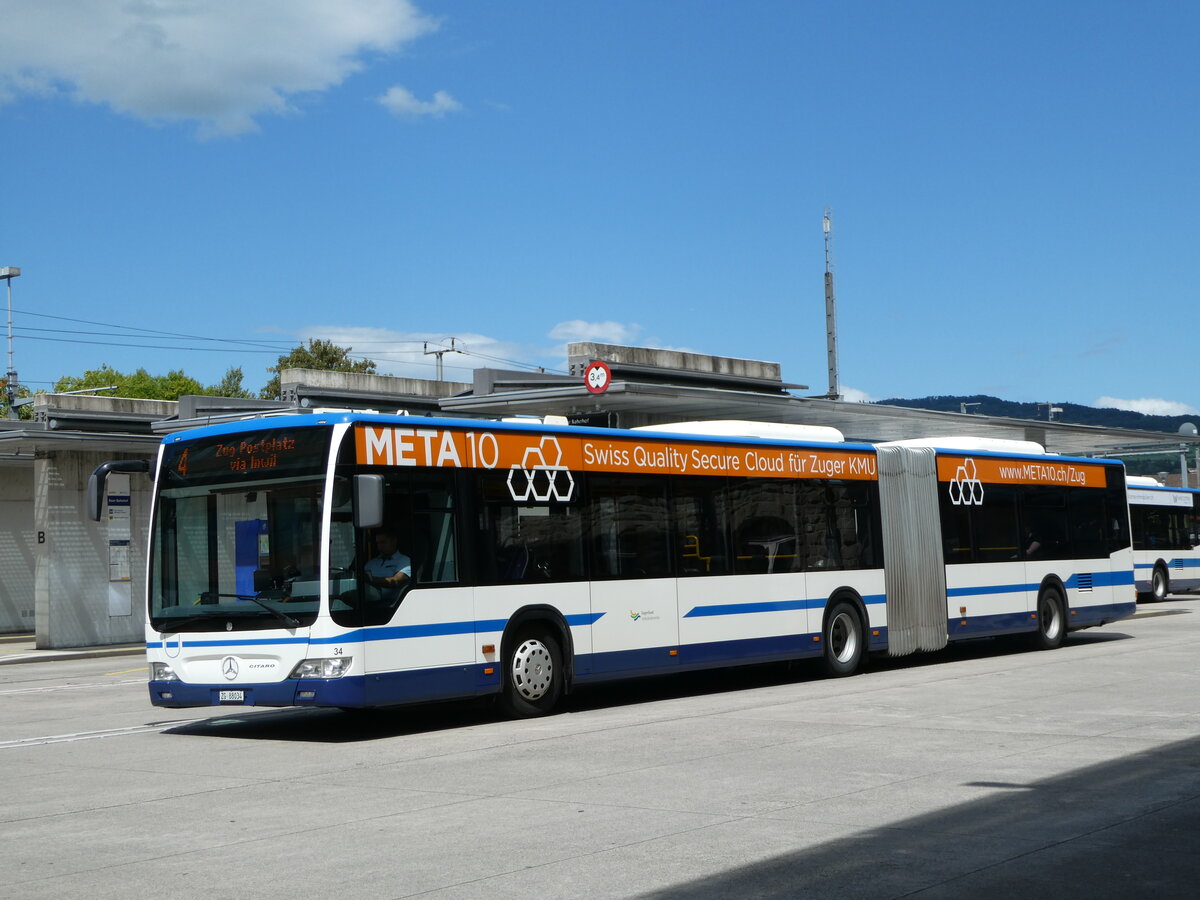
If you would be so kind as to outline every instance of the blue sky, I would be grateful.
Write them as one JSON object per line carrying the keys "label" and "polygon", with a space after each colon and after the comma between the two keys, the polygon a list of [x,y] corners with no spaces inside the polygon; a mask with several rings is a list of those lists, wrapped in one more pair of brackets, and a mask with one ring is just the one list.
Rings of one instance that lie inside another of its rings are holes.
{"label": "blue sky", "polygon": [[984,393],[1022,401],[1075,402],[1165,412],[1200,411],[1197,373],[1200,185],[1200,5],[1190,2],[767,2],[763,0],[457,3],[428,0],[0,0],[5,36],[0,43],[0,264],[23,269],[13,288],[16,370],[33,390],[103,364],[161,374],[178,367],[208,384],[236,365],[256,391],[279,353],[308,337],[329,338],[377,361],[381,372],[433,378],[434,360],[420,349],[456,337],[469,354],[445,356],[447,378],[467,381],[472,365],[564,366],[566,342],[584,338],[780,362],[786,380],[826,390],[822,209],[832,208],[842,384],[855,399]]}

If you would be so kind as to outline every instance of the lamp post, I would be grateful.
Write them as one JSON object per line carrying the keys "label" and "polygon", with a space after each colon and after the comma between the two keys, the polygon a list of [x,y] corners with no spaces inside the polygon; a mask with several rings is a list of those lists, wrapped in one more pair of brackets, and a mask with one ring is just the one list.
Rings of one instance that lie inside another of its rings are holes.
{"label": "lamp post", "polygon": [[21,270],[16,267],[1,267],[0,272],[0,279],[7,281],[7,323],[8,345],[8,363],[6,393],[8,408],[8,418],[15,419],[19,417],[15,405],[17,386],[17,374],[15,370],[13,355],[11,284],[13,279],[21,274]]}

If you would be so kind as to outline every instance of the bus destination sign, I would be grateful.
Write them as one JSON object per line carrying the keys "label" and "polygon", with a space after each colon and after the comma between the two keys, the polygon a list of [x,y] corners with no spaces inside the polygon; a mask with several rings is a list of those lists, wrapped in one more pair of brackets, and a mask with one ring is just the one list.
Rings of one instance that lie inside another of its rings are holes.
{"label": "bus destination sign", "polygon": [[324,463],[330,433],[323,429],[306,428],[293,430],[274,429],[256,433],[243,433],[170,445],[165,449],[164,468],[173,483],[204,483],[320,470]]}

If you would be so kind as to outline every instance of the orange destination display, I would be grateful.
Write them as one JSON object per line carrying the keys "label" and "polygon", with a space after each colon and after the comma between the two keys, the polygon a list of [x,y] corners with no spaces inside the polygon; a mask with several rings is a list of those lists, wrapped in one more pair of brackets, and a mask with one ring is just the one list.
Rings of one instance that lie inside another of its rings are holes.
{"label": "orange destination display", "polygon": [[358,463],[368,465],[502,469],[550,469],[641,474],[696,475],[857,480],[876,480],[876,457],[870,452],[796,447],[750,446],[655,439],[609,439],[592,435],[578,437],[560,434],[390,426],[357,425],[355,435]]}
{"label": "orange destination display", "polygon": [[267,429],[252,435],[238,433],[165,444],[162,470],[170,486],[194,485],[244,479],[248,481],[267,476],[272,477],[310,473],[319,470],[328,457],[328,435],[314,428]]}

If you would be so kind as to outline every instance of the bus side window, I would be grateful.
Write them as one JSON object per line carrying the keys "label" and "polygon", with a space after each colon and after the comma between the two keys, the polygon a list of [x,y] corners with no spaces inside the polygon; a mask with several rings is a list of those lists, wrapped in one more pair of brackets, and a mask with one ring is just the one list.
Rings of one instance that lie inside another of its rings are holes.
{"label": "bus side window", "polygon": [[1104,493],[1101,489],[1080,488],[1072,491],[1070,495],[1069,517],[1070,537],[1070,552],[1074,557],[1084,559],[1106,557]]}
{"label": "bus side window", "polygon": [[479,582],[497,584],[534,581],[573,581],[585,578],[582,520],[578,484],[571,492],[569,500],[539,501],[535,499],[519,500],[513,498],[507,470],[481,472],[479,479],[479,515],[476,539]]}
{"label": "bus side window", "polygon": [[678,548],[678,571],[681,576],[726,574],[729,570],[728,543],[725,524],[728,520],[728,512],[724,477],[680,477],[673,480],[672,512],[676,544]]}
{"label": "bus side window", "polygon": [[734,554],[734,570],[739,573],[771,573],[801,571],[805,559],[801,540],[795,481],[789,480],[745,478],[731,480],[729,492]]}
{"label": "bus side window", "polygon": [[414,477],[412,496],[411,542],[409,554],[413,561],[414,582],[419,585],[427,585],[453,583],[458,581],[458,558],[455,522],[456,517],[453,472],[423,472]]}
{"label": "bus side window", "polygon": [[[384,527],[395,534],[398,551],[409,558],[411,566],[411,580],[414,587],[425,587],[458,582],[458,551],[454,475],[452,471],[392,472],[387,473],[384,507]],[[373,543],[367,543],[361,550],[364,560],[376,555],[377,549]]]}
{"label": "bus side window", "polygon": [[[982,504],[965,506],[971,519],[975,562],[1000,562],[1023,558],[1022,554],[1029,550],[1033,543],[1018,527],[1017,506],[1017,491],[1012,485],[988,484],[983,485]],[[1048,553],[1040,545],[1035,552],[1038,556],[1047,557]],[[1040,522],[1032,530],[1040,533]],[[1038,544],[1044,544],[1049,539],[1042,537]]]}
{"label": "bus side window", "polygon": [[1061,486],[1025,486],[1022,494],[1021,511],[1022,535],[1022,558],[1060,559],[1070,558],[1071,552],[1068,543],[1067,489]]}
{"label": "bus side window", "polygon": [[665,576],[671,574],[670,532],[665,489],[665,485],[627,477],[613,477],[597,475],[590,480],[592,535],[594,572],[599,577],[646,578]]}

